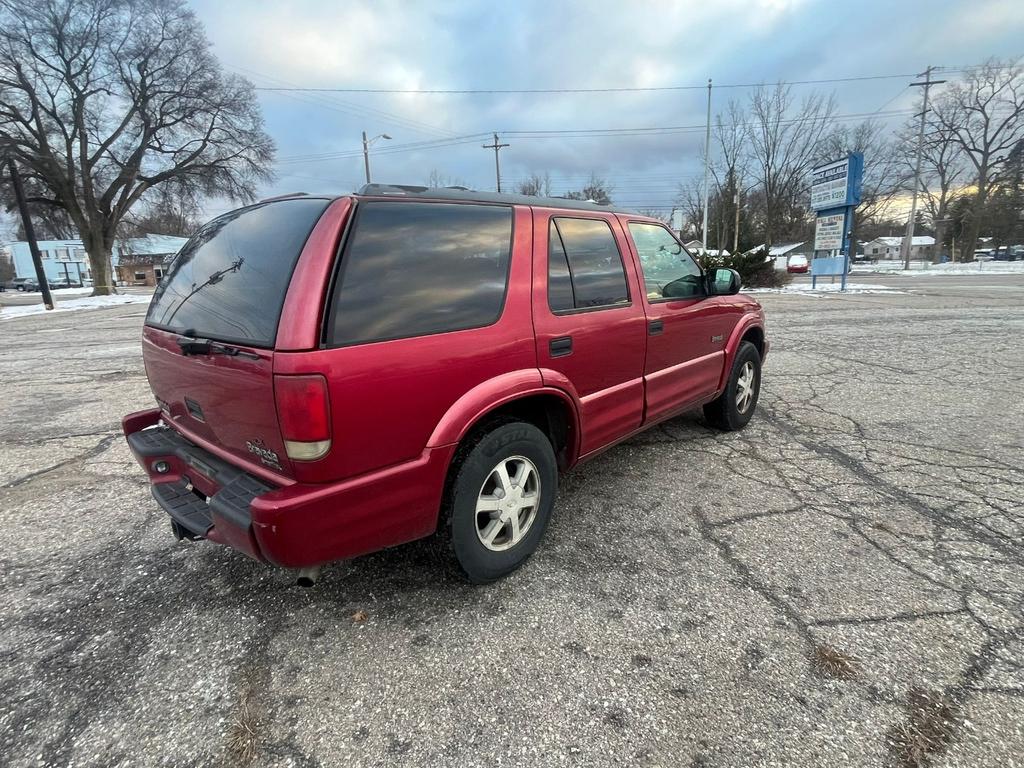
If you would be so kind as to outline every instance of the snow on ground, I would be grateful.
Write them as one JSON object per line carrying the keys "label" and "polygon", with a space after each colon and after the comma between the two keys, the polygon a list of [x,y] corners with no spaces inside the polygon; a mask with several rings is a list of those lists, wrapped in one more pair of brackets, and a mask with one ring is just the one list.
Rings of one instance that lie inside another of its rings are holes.
{"label": "snow on ground", "polygon": [[[828,282],[829,278],[819,278],[818,287],[813,289],[809,283],[792,284],[781,288],[759,288],[741,289],[743,293],[752,294],[764,293],[814,295],[825,293],[836,293],[841,291],[841,284],[837,278],[835,283]],[[907,292],[887,285],[847,282],[845,294],[869,294],[874,293],[897,294],[903,294]]]}
{"label": "snow on ground", "polygon": [[[77,311],[129,304],[144,303],[148,304],[152,297],[148,295],[115,295],[107,296],[72,298],[62,300],[58,298],[55,302],[53,313],[60,312]],[[0,309],[0,320],[40,314],[47,312],[44,306],[41,302],[28,305],[4,306]],[[59,297],[63,291],[53,292]]]}
{"label": "snow on ground", "polygon": [[854,265],[851,270],[851,274],[868,274],[872,273],[891,274],[912,274],[916,277],[923,276],[959,275],[972,274],[1024,274],[1024,261],[994,261],[982,262],[932,264],[916,261],[911,263],[911,269],[907,271],[903,270],[902,263],[895,262],[881,262],[871,265]]}

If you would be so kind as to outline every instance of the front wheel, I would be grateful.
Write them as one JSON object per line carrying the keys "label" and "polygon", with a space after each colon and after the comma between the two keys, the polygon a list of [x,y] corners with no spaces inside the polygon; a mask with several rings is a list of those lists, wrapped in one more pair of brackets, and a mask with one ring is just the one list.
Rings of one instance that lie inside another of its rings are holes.
{"label": "front wheel", "polygon": [[438,533],[446,537],[456,560],[470,581],[480,584],[494,581],[510,573],[524,563],[538,546],[548,523],[557,490],[558,475],[554,452],[550,440],[540,429],[526,422],[508,421],[483,432],[460,452],[444,515],[449,530]]}
{"label": "front wheel", "polygon": [[745,341],[740,344],[725,389],[717,399],[704,406],[704,416],[710,424],[719,429],[729,431],[739,430],[746,426],[753,414],[758,400],[761,377],[761,358],[756,346],[749,342]]}

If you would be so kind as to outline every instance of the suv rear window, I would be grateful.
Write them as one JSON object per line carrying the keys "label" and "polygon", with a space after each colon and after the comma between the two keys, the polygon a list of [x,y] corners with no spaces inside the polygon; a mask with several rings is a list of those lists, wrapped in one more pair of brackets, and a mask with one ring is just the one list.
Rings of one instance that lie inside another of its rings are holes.
{"label": "suv rear window", "polygon": [[316,198],[300,198],[263,203],[231,212],[209,222],[190,239],[175,258],[154,294],[147,317],[147,324],[170,331],[261,347],[273,347],[286,292],[298,257],[311,231],[330,201]]}
{"label": "suv rear window", "polygon": [[486,326],[497,321],[503,308],[510,260],[512,229],[512,208],[502,206],[462,204],[386,202],[359,203],[355,224],[344,254],[334,294],[328,336],[331,346],[338,346],[418,336]]}

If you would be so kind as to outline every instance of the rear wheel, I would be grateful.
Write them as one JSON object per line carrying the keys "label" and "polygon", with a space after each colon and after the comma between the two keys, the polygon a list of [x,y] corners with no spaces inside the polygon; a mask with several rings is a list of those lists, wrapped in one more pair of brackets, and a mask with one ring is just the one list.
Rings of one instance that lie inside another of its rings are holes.
{"label": "rear wheel", "polygon": [[541,430],[525,422],[510,421],[494,425],[483,431],[460,451],[444,514],[447,529],[438,532],[447,538],[451,551],[463,572],[473,583],[487,583],[503,577],[523,564],[538,546],[549,520],[557,489],[557,467],[551,442]]}
{"label": "rear wheel", "polygon": [[704,406],[704,414],[709,423],[716,428],[728,431],[739,430],[746,426],[753,414],[758,400],[761,377],[761,358],[756,346],[750,342],[742,341],[735,357],[730,375],[723,393],[715,400]]}

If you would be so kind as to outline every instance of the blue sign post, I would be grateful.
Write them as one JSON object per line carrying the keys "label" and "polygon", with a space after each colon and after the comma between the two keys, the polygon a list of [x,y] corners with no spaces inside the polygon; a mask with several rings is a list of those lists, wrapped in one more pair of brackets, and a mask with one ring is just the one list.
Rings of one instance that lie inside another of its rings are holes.
{"label": "blue sign post", "polygon": [[821,258],[811,258],[812,289],[816,287],[817,276],[841,276],[841,290],[845,291],[851,258],[856,245],[850,241],[855,208],[860,202],[864,162],[862,153],[852,153],[845,158],[812,169],[811,208],[817,212],[814,247],[814,252],[825,251],[838,255]]}

